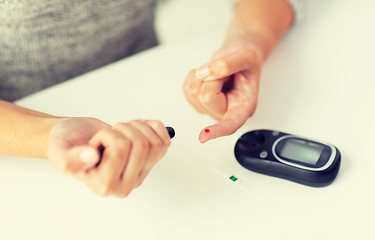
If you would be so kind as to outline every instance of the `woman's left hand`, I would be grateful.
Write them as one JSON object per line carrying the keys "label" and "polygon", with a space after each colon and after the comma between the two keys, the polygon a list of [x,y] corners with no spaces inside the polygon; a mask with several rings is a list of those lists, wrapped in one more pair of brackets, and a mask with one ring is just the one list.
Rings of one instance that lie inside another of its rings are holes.
{"label": "woman's left hand", "polygon": [[202,130],[199,136],[199,140],[203,143],[216,138],[232,134],[243,125],[246,121],[255,111],[257,104],[259,81],[263,59],[258,48],[249,41],[227,45],[223,47],[215,53],[211,61],[197,69],[191,70],[186,79],[184,85],[184,93],[186,98],[189,102],[199,113],[206,114],[219,122],[207,127]]}

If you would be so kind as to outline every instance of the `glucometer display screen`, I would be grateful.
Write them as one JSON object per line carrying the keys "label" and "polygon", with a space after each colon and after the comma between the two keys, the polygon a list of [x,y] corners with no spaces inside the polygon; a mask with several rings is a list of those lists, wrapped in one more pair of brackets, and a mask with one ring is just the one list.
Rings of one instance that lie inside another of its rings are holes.
{"label": "glucometer display screen", "polygon": [[298,161],[309,164],[314,165],[318,162],[320,156],[324,148],[324,146],[301,140],[297,139],[286,139],[286,141],[283,147],[280,152],[280,156],[284,158],[292,159],[293,160]]}

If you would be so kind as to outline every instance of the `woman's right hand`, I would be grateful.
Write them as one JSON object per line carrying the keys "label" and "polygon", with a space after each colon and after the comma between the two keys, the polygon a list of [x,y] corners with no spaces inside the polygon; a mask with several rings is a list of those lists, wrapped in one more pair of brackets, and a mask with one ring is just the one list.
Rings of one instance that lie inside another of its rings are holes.
{"label": "woman's right hand", "polygon": [[[61,120],[55,124],[50,133],[48,144],[48,158],[54,166],[63,172],[73,175],[89,186],[95,192],[100,195],[106,196],[111,195],[118,197],[127,197],[131,191],[141,185],[141,184],[152,168],[165,154],[171,143],[169,135],[164,125],[159,121],[152,120],[148,121],[139,120],[135,120],[125,123],[121,123],[111,126],[95,118],[67,118]],[[102,156],[98,149],[104,147]]]}

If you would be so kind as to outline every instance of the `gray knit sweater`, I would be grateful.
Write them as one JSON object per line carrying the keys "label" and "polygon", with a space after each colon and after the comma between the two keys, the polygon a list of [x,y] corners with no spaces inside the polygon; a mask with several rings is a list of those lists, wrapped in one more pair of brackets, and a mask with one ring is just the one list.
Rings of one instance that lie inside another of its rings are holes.
{"label": "gray knit sweater", "polygon": [[153,46],[157,43],[153,27],[155,0],[22,0],[0,0],[0,99],[13,101],[47,87],[53,85],[104,65],[123,58],[149,47]]}

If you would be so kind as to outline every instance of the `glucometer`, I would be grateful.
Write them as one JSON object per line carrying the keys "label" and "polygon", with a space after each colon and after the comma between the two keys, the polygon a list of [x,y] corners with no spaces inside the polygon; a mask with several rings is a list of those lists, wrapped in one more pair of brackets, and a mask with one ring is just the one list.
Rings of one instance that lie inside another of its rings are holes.
{"label": "glucometer", "polygon": [[270,130],[256,130],[245,133],[241,136],[236,143],[234,151],[237,161],[244,167],[250,170],[260,173],[293,181],[302,184],[314,187],[321,187],[329,185],[336,177],[340,167],[341,155],[338,149],[333,145],[314,140],[308,139],[282,132]]}

